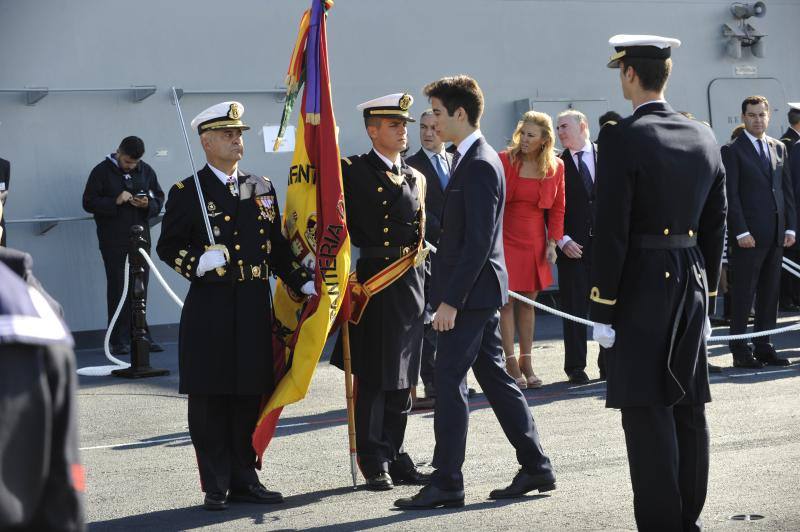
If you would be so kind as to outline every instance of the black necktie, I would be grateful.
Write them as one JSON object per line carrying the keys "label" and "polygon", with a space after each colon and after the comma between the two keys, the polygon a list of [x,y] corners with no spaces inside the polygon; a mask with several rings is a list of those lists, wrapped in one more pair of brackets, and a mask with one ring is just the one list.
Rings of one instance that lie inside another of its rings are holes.
{"label": "black necktie", "polygon": [[576,153],[578,160],[578,165],[579,173],[583,181],[586,190],[590,197],[592,196],[593,186],[593,181],[589,170],[587,165],[582,159],[583,152],[581,151]]}
{"label": "black necktie", "polygon": [[771,165],[769,157],[766,153],[764,149],[763,143],[761,139],[757,139],[758,144],[760,153],[760,157],[762,161],[762,165],[767,173],[769,173],[771,169]]}
{"label": "black necktie", "polygon": [[460,152],[456,150],[453,156],[453,158],[451,168],[452,168],[451,173],[454,171],[457,166],[461,156]]}

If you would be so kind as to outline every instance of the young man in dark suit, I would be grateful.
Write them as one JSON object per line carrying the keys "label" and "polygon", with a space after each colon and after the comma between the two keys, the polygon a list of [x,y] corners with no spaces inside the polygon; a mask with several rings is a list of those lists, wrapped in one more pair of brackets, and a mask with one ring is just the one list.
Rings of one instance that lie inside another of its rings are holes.
{"label": "young man in dark suit", "polygon": [[595,324],[593,335],[607,349],[607,408],[620,408],[633,489],[635,519],[639,530],[698,530],[706,495],[709,463],[709,437],[703,405],[710,400],[706,344],[720,270],[726,209],[725,196],[725,173],[713,133],[706,125],[675,112],[663,97],[671,66],[671,49],[681,44],[677,39],[640,35],[616,35],[609,42],[616,50],[607,67],[618,68],[623,95],[634,105],[633,115],[601,130],[598,141],[597,210],[591,274],[590,315]]}
{"label": "young man in dark suit", "polygon": [[536,426],[524,396],[506,371],[499,333],[499,309],[508,300],[508,284],[502,245],[502,220],[505,196],[505,183],[501,160],[479,131],[479,120],[483,110],[483,95],[475,80],[463,75],[441,79],[426,86],[424,92],[431,100],[436,130],[442,140],[456,144],[450,181],[446,190],[439,247],[434,259],[430,302],[435,311],[432,327],[439,333],[435,372],[437,395],[434,423],[436,443],[433,460],[434,471],[430,484],[413,497],[396,500],[395,505],[402,509],[417,509],[464,506],[462,466],[464,462],[469,412],[466,374],[471,367],[506,436],[515,448],[521,468],[509,487],[492,491],[489,496],[496,499],[518,497],[535,490],[542,492],[555,489],[555,479],[550,461],[543,453]]}
{"label": "young man in dark suit", "polygon": [[[426,241],[437,247],[441,228],[441,214],[444,201],[444,191],[449,180],[452,155],[445,150],[444,144],[436,133],[434,125],[435,121],[432,110],[428,109],[421,114],[419,121],[421,147],[419,151],[406,159],[407,164],[425,175],[427,184],[425,199],[426,222],[425,231]],[[425,399],[417,399],[412,389],[413,408],[433,408],[435,398],[434,365],[436,350],[436,334],[431,325],[432,308],[426,304],[426,320],[420,371],[420,376],[424,385]],[[426,275],[426,297],[429,291],[430,271]]]}
{"label": "young man in dark suit", "polygon": [[[559,250],[557,262],[561,308],[569,314],[584,317],[589,313],[589,275],[596,206],[595,199],[595,178],[597,155],[596,145],[590,141],[590,132],[586,116],[578,110],[567,110],[558,115],[556,128],[559,139],[564,149],[560,157],[564,161],[566,204],[564,224],[564,237],[558,241]],[[585,371],[587,354],[587,327],[564,318],[563,327],[565,354],[564,369],[570,383],[581,384],[590,381]],[[605,378],[604,349],[601,346],[598,361],[601,379]]]}
{"label": "young man in dark suit", "polygon": [[[782,268],[781,274],[779,304],[779,310],[795,312],[800,310],[800,279]],[[792,146],[800,140],[800,102],[789,102],[787,116],[789,124],[781,139],[786,149],[787,155],[792,162]],[[792,247],[784,249],[784,256],[795,262],[800,262],[800,244],[796,241]],[[796,204],[800,189],[800,176],[797,172],[791,171]]]}
{"label": "young man in dark suit", "polygon": [[[797,220],[793,187],[785,147],[781,142],[766,135],[769,119],[769,102],[762,96],[750,96],[742,102],[742,121],[746,129],[737,139],[720,148],[727,176],[727,192],[729,204],[728,228],[731,245],[730,265],[735,277],[731,292],[732,307],[730,332],[737,335],[745,332],[750,310],[755,297],[755,331],[769,330],[776,326],[779,286],[783,249],[794,245]],[[777,356],[768,336],[753,339],[753,350],[744,339],[729,342],[735,367],[759,368],[765,365],[785,366],[790,362]]]}

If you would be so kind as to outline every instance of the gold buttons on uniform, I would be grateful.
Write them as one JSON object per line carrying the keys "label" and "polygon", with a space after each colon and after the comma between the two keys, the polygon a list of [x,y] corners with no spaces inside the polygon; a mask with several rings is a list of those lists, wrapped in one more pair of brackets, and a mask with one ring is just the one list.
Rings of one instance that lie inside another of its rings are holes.
{"label": "gold buttons on uniform", "polygon": [[384,216],[384,219],[388,219],[389,217],[388,213],[387,215],[386,213]]}
{"label": "gold buttons on uniform", "polygon": [[192,269],[192,265],[191,264],[187,264],[186,267],[187,270],[191,270]]}
{"label": "gold buttons on uniform", "polygon": [[232,218],[228,215],[225,215],[224,217],[224,221],[229,222],[231,219]]}
{"label": "gold buttons on uniform", "polygon": [[241,246],[238,244],[237,243],[234,247],[235,250],[238,251],[240,250]]}
{"label": "gold buttons on uniform", "polygon": [[377,192],[381,193],[384,190],[383,187],[378,187],[377,190]]}
{"label": "gold buttons on uniform", "polygon": [[663,232],[664,235],[669,235],[669,229],[667,228],[665,228]]}
{"label": "gold buttons on uniform", "polygon": [[239,259],[241,260],[238,260],[237,264],[241,266],[242,264],[243,266],[243,260]]}
{"label": "gold buttons on uniform", "polygon": [[670,278],[670,274],[669,272],[665,272],[665,277],[666,279]]}
{"label": "gold buttons on uniform", "polygon": [[388,202],[385,200],[382,202],[382,206],[383,204],[384,206],[387,205]]}
{"label": "gold buttons on uniform", "polygon": [[264,244],[262,245],[261,246],[261,250],[266,250],[266,245]]}
{"label": "gold buttons on uniform", "polygon": [[257,218],[257,220],[262,221],[263,219],[263,218],[260,214]]}
{"label": "gold buttons on uniform", "polygon": [[389,242],[387,241],[385,241],[384,244],[385,247],[388,247],[389,246]]}
{"label": "gold buttons on uniform", "polygon": [[239,233],[238,230],[236,231],[234,231],[233,235],[236,236],[238,236]]}
{"label": "gold buttons on uniform", "polygon": [[384,233],[388,233],[389,231],[388,227],[384,227],[383,230]]}
{"label": "gold buttons on uniform", "polygon": [[259,230],[259,234],[263,234],[261,235],[265,234],[265,230],[263,228]]}
{"label": "gold buttons on uniform", "polygon": [[688,233],[691,238],[692,236],[693,238],[694,234],[693,230],[689,230],[690,231]]}
{"label": "gold buttons on uniform", "polygon": [[196,258],[197,257],[192,256],[190,259],[190,262],[195,262]]}

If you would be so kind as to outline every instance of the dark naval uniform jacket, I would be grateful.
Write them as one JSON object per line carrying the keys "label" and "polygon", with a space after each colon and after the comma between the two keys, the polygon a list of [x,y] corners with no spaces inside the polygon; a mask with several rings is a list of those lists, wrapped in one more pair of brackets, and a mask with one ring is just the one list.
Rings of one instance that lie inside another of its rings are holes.
{"label": "dark naval uniform jacket", "polygon": [[[360,249],[361,254],[355,267],[358,282],[364,282],[407,253],[413,253],[424,230],[421,225],[424,206],[419,200],[426,184],[424,175],[403,163],[400,169],[401,179],[397,185],[390,178],[391,171],[373,150],[367,154],[343,159],[342,165],[347,221],[351,242]],[[398,390],[416,386],[419,373],[423,333],[424,287],[424,263],[410,268],[392,284],[371,298],[359,323],[349,325],[352,369],[357,377],[385,390]],[[332,364],[342,367],[341,336],[332,357]]]}
{"label": "dark naval uniform jacket", "polygon": [[191,282],[181,316],[179,336],[179,393],[251,395],[269,394],[274,388],[272,345],[270,274],[276,274],[297,294],[310,276],[295,260],[288,243],[281,233],[281,218],[276,194],[271,182],[266,178],[238,171],[239,196],[234,196],[206,165],[198,174],[205,200],[209,221],[217,243],[227,247],[230,259],[222,276],[214,269],[198,277],[196,270],[199,259],[209,244],[193,177],[187,178],[173,186],[169,193],[157,253],[162,260]]}
{"label": "dark naval uniform jacket", "polygon": [[590,314],[593,321],[613,325],[617,339],[607,355],[607,406],[613,408],[700,404],[710,401],[706,349],[703,332],[706,315],[712,311],[719,275],[726,215],[725,172],[713,133],[708,126],[678,114],[665,101],[647,103],[616,125],[602,128],[598,139],[597,196],[597,213],[591,277]]}

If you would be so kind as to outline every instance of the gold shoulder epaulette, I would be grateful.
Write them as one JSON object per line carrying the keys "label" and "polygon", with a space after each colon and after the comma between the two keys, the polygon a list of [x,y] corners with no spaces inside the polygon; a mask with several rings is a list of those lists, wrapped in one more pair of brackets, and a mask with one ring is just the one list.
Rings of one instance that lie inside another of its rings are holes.
{"label": "gold shoulder epaulette", "polygon": [[349,166],[353,164],[352,163],[348,157],[343,157],[342,160],[343,161]]}
{"label": "gold shoulder epaulette", "polygon": [[178,188],[176,189],[183,189],[185,186],[182,181],[178,181],[175,186]]}

